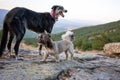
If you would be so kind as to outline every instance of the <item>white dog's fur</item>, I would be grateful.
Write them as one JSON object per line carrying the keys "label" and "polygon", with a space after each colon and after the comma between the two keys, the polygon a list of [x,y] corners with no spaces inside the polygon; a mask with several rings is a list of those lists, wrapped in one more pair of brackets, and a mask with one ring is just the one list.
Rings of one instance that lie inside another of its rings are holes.
{"label": "white dog's fur", "polygon": [[[74,47],[72,42],[73,40],[74,33],[70,31],[68,31],[60,37],[62,37],[62,40],[60,41],[55,41],[53,42],[52,40],[53,48],[54,49],[46,48],[47,49],[46,53],[43,58],[43,61],[47,61],[46,60],[49,54],[55,56],[57,62],[58,60],[59,62],[59,54],[63,52],[65,52],[66,57],[66,61],[68,58],[68,53],[67,53],[68,51],[71,55],[71,60],[73,57],[74,51]],[[72,37],[71,38],[71,36],[72,36]]]}
{"label": "white dog's fur", "polygon": [[74,34],[73,32],[69,31],[66,32],[66,33],[61,36],[62,40],[64,40],[73,41],[74,39],[74,37],[73,38],[72,40],[71,35],[72,36],[74,36]]}

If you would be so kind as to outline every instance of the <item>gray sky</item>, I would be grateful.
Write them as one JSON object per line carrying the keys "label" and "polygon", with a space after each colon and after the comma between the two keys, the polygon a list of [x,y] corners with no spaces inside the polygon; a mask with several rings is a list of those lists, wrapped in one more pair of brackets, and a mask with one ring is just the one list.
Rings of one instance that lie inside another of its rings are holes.
{"label": "gray sky", "polygon": [[17,7],[17,6],[21,7],[25,7],[33,10],[39,12],[50,12],[52,6],[58,4],[56,5],[60,5],[64,6],[64,8],[68,10],[68,13],[65,14],[65,19],[72,20],[82,20],[95,21],[99,21],[104,23],[106,22],[110,22],[118,20],[120,20],[120,0],[0,0],[0,9],[7,9],[9,10],[13,8],[13,7]]}

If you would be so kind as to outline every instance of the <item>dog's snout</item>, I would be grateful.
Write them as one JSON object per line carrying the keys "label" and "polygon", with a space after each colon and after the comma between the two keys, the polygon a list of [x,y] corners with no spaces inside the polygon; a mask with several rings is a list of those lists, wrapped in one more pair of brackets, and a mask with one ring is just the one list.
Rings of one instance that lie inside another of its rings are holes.
{"label": "dog's snout", "polygon": [[70,35],[71,39],[71,41],[74,41],[75,37],[74,35]]}
{"label": "dog's snout", "polygon": [[69,11],[65,10],[63,11],[66,13]]}

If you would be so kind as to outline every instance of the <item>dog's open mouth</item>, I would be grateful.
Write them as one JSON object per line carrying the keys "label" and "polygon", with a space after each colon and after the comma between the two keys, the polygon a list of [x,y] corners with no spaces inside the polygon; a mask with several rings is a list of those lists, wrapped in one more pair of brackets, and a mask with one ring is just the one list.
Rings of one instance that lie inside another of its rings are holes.
{"label": "dog's open mouth", "polygon": [[59,13],[63,18],[64,16],[64,15],[62,11],[60,11]]}
{"label": "dog's open mouth", "polygon": [[63,10],[58,13],[63,17],[64,17],[64,14],[62,14],[67,12],[67,10]]}

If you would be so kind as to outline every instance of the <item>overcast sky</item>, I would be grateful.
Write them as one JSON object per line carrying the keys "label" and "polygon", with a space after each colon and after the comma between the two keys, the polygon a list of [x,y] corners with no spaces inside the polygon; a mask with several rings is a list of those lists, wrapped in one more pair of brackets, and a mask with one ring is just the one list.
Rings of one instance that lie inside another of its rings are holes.
{"label": "overcast sky", "polygon": [[105,22],[110,22],[118,20],[120,20],[120,0],[0,0],[0,9],[7,9],[9,10],[13,8],[13,7],[17,7],[17,6],[21,7],[25,7],[33,10],[39,12],[50,12],[52,6],[58,4],[56,5],[60,5],[64,6],[64,8],[68,10],[68,13],[65,14],[65,19],[76,20],[82,20],[95,21],[99,21],[104,23]]}

